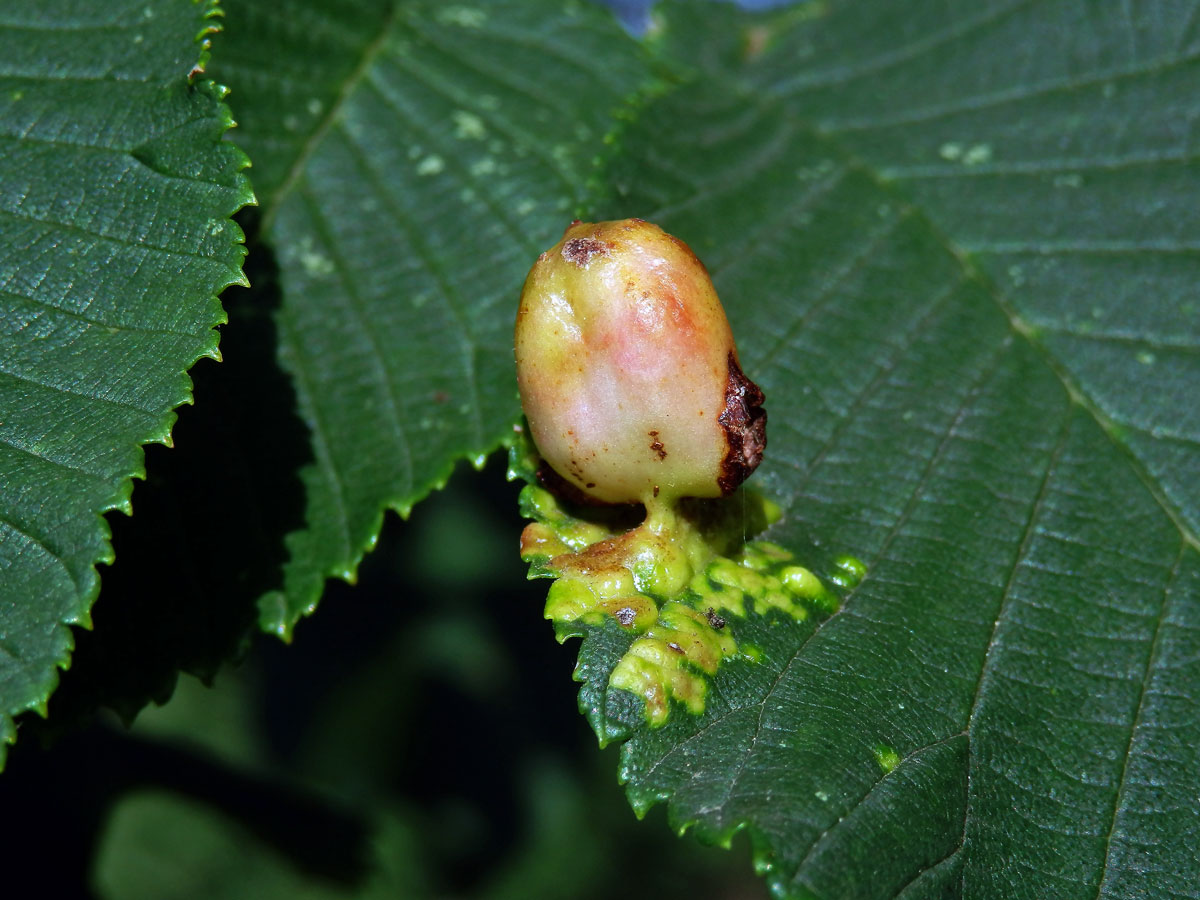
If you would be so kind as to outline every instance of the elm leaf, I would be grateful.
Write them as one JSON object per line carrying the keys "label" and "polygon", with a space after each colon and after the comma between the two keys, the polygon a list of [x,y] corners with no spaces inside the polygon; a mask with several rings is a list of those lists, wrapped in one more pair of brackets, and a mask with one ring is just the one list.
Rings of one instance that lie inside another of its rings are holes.
{"label": "elm leaf", "polygon": [[73,647],[70,625],[87,626],[100,583],[95,565],[113,561],[104,511],[129,511],[133,477],[144,477],[141,444],[169,441],[175,406],[191,401],[187,370],[200,357],[218,358],[216,326],[225,320],[217,295],[225,286],[242,283],[242,233],[229,217],[253,198],[243,174],[245,156],[221,137],[232,124],[220,86],[196,79],[206,62],[217,6],[157,0],[88,7],[62,0],[16,0],[0,14],[0,750],[16,736],[12,716],[30,709],[42,712]]}

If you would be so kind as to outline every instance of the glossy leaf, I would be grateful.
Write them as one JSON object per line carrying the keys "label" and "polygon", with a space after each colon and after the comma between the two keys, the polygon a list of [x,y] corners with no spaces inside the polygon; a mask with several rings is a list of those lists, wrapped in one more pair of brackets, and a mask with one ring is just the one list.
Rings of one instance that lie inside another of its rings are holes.
{"label": "glossy leaf", "polygon": [[95,564],[113,560],[102,512],[130,509],[131,478],[143,476],[142,443],[169,443],[174,407],[191,399],[187,369],[201,356],[218,358],[216,326],[225,319],[215,295],[227,285],[241,283],[242,234],[228,217],[253,197],[242,174],[245,156],[220,138],[232,123],[218,86],[195,80],[208,56],[208,37],[218,11],[213,3],[142,2],[86,7],[77,3],[19,0],[0,11],[0,749],[15,736],[11,716],[44,706],[73,647],[69,625],[86,625],[100,585]]}
{"label": "glossy leaf", "polygon": [[[1118,9],[1083,10],[1066,3],[986,3],[945,22],[935,4],[923,4],[911,15],[887,11],[865,29],[858,16],[842,13],[783,29],[751,76],[920,207],[955,252],[979,267],[1016,329],[1032,339],[1114,438],[1128,450],[1182,530],[1194,537],[1200,532],[1200,415],[1188,389],[1200,380],[1200,357],[1195,352],[1200,309],[1194,290],[1198,274],[1195,181],[1199,171],[1187,124],[1196,110],[1195,90],[1200,81],[1200,39],[1190,5],[1150,4],[1130,18]],[[802,72],[794,65],[799,54],[809,59]]]}
{"label": "glossy leaf", "polygon": [[1134,23],[1057,4],[1008,4],[947,23],[945,8],[797,8],[772,19],[726,15],[706,34],[691,5],[679,4],[654,34],[667,53],[686,49],[697,81],[651,105],[621,136],[608,168],[620,194],[604,214],[646,216],[689,242],[709,266],[734,326],[746,372],[763,386],[771,419],[768,456],[756,480],[785,510],[766,536],[827,577],[842,552],[864,560],[868,575],[828,620],[791,624],[760,609],[728,626],[735,639],[766,648],[761,662],[729,662],[712,679],[700,717],[678,710],[661,729],[647,728],[641,700],[608,684],[631,639],[615,621],[581,627],[581,703],[603,736],[625,736],[622,771],[636,809],[667,799],[674,824],[721,843],[746,827],[774,891],[788,897],[1080,896],[1194,896],[1197,772],[1195,632],[1200,622],[1200,570],[1191,506],[1197,337],[1194,166],[1177,124],[1200,75],[1170,16],[1146,10]]}

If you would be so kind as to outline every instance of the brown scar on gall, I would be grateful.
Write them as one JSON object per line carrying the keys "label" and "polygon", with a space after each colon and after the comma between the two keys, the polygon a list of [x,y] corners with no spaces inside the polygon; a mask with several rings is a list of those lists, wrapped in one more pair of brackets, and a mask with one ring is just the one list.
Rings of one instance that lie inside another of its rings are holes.
{"label": "brown scar on gall", "polygon": [[725,395],[725,407],[718,417],[718,422],[725,430],[727,451],[722,463],[718,484],[725,494],[732,493],[760,464],[766,444],[766,427],[767,415],[762,405],[766,397],[758,386],[743,374],[735,354],[731,351],[728,356],[728,376]]}
{"label": "brown scar on gall", "polygon": [[659,434],[658,430],[648,431],[648,436],[653,439],[650,445],[650,449],[656,453],[660,461],[665,460],[667,453],[662,442],[659,438]]}
{"label": "brown scar on gall", "polygon": [[560,253],[564,259],[581,268],[588,268],[593,257],[600,255],[609,257],[611,250],[611,244],[596,238],[574,238],[565,242]]}

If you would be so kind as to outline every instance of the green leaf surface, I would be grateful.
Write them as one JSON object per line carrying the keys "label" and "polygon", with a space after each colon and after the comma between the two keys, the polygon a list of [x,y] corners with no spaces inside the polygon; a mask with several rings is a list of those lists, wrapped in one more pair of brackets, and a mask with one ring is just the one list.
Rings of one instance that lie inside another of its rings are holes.
{"label": "green leaf surface", "polygon": [[937,3],[885,14],[865,28],[859,15],[838,9],[824,19],[785,29],[752,73],[756,83],[787,99],[788,105],[918,205],[957,253],[979,266],[1015,327],[1032,338],[1105,426],[1134,456],[1194,544],[1200,529],[1200,412],[1191,391],[1200,379],[1197,237],[1200,220],[1194,187],[1200,168],[1190,139],[1200,75],[1200,36],[1194,27],[1197,11],[1188,4],[1153,3],[1131,15],[1117,7],[1080,8],[1068,3],[1006,2],[977,5],[947,19]]}
{"label": "green leaf surface", "polygon": [[579,624],[581,705],[602,739],[624,738],[622,772],[637,810],[667,800],[672,824],[719,843],[746,829],[774,892],[785,897],[1196,896],[1200,735],[1195,712],[1200,573],[1196,535],[1198,337],[1195,168],[1189,139],[1198,85],[1193,9],[1033,3],[806,4],[759,17],[711,4],[668,3],[646,43],[659,63],[588,4],[241,4],[232,9],[226,69],[265,203],[256,240],[279,261],[279,362],[293,377],[313,456],[304,469],[305,526],[289,533],[283,587],[261,602],[262,626],[286,635],[332,574],[350,578],[389,506],[404,513],[461,459],[495,447],[516,415],[510,337],[516,294],[527,267],[570,217],[649,217],[688,242],[709,266],[730,315],[746,371],[768,394],[771,445],[755,482],[784,512],[766,536],[831,584],[844,553],[863,560],[868,572],[833,614],[793,621],[756,605],[728,622],[728,635],[758,656],[722,659],[697,716],[677,704],[660,728],[648,726],[642,699],[609,683],[633,637],[614,621]]}
{"label": "green leaf surface", "polygon": [[533,258],[554,240],[584,200],[594,157],[618,107],[652,79],[642,52],[606,12],[590,4],[499,0],[469,5],[407,2],[351,4],[292,0],[231,3],[218,74],[238,88],[232,100],[240,125],[236,138],[253,158],[264,212],[256,240],[276,253],[280,270],[280,361],[295,380],[301,414],[312,434],[313,462],[303,470],[306,527],[290,534],[283,587],[261,601],[262,627],[287,636],[299,616],[314,609],[326,577],[353,578],[358,562],[377,536],[385,507],[402,512],[445,480],[457,458],[479,461],[503,439],[519,412],[512,370],[512,330],[517,290]]}
{"label": "green leaf surface", "polygon": [[652,104],[622,136],[608,166],[617,195],[604,214],[646,216],[688,241],[709,266],[738,336],[744,369],[768,395],[771,445],[756,482],[784,506],[784,518],[765,534],[827,577],[841,552],[863,559],[868,575],[828,620],[786,625],[759,610],[728,625],[733,637],[766,650],[760,663],[728,662],[712,679],[703,716],[678,712],[659,730],[646,728],[641,700],[608,684],[631,639],[615,622],[581,627],[581,704],[602,736],[628,736],[621,770],[636,809],[667,799],[673,824],[722,843],[746,827],[774,892],[786,897],[1196,897],[1197,694],[1200,567],[1193,524],[1197,366],[1196,178],[1185,126],[1200,78],[1174,14],[1144,9],[1130,22],[1118,9],[1020,3],[951,13],[943,4],[791,10],[777,19],[723,14],[707,34],[687,3],[659,22],[656,40],[698,66],[695,83]]}
{"label": "green leaf surface", "polygon": [[218,358],[216,326],[225,320],[215,294],[230,284],[243,283],[241,232],[228,218],[253,197],[243,176],[244,156],[220,138],[232,123],[217,85],[192,83],[207,58],[216,7],[211,3],[141,2],[88,7],[77,3],[19,0],[0,11],[0,749],[15,736],[11,716],[29,709],[42,710],[72,647],[70,624],[86,625],[99,585],[95,564],[112,560],[104,511],[130,511],[131,478],[143,476],[141,444],[169,441],[174,407],[191,399],[187,368],[202,356]]}

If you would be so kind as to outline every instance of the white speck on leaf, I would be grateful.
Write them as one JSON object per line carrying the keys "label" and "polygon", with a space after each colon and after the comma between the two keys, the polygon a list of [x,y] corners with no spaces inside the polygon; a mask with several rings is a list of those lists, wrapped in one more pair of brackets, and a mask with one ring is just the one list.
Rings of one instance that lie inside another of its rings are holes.
{"label": "white speck on leaf", "polygon": [[438,11],[436,16],[439,23],[445,25],[454,25],[460,27],[477,29],[483,27],[487,20],[487,13],[481,9],[457,5],[446,7]]}
{"label": "white speck on leaf", "polygon": [[333,262],[323,254],[313,249],[312,240],[305,239],[300,242],[299,250],[300,252],[299,259],[302,267],[307,274],[317,276],[331,275],[335,268]]}
{"label": "white speck on leaf", "polygon": [[992,148],[990,144],[980,143],[972,146],[966,150],[962,157],[962,161],[964,165],[970,166],[982,164],[989,162],[992,158]]}
{"label": "white speck on leaf", "polygon": [[490,157],[484,157],[471,164],[470,171],[473,176],[481,176],[493,174],[497,171],[497,165],[495,159]]}
{"label": "white speck on leaf", "polygon": [[939,154],[944,160],[953,161],[960,159],[963,153],[963,148],[961,144],[956,142],[947,142],[942,144],[939,150]]}
{"label": "white speck on leaf", "polygon": [[452,119],[455,125],[455,136],[462,140],[483,140],[487,135],[487,130],[481,118],[474,114],[464,110],[457,110],[452,113]]}
{"label": "white speck on leaf", "polygon": [[422,159],[418,165],[416,170],[418,175],[423,176],[430,176],[435,175],[443,171],[445,167],[444,161],[439,155],[432,154]]}

